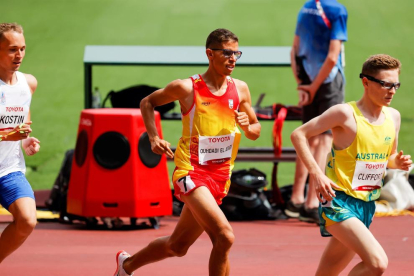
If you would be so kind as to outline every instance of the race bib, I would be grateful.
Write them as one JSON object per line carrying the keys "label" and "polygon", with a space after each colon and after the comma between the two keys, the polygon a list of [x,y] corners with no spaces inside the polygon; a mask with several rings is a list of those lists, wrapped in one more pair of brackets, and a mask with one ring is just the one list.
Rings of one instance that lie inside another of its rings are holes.
{"label": "race bib", "polygon": [[352,181],[352,186],[353,190],[362,191],[370,191],[381,188],[383,176],[387,166],[387,162],[374,162],[356,161],[355,169]]}
{"label": "race bib", "polygon": [[24,123],[29,111],[29,107],[25,106],[12,106],[0,105],[0,129],[5,129],[9,128],[11,129],[20,124]]}
{"label": "race bib", "polygon": [[230,133],[232,134],[217,136],[199,136],[199,164],[203,165],[210,164],[219,164],[225,162],[231,158],[232,151],[235,135],[235,133]]}

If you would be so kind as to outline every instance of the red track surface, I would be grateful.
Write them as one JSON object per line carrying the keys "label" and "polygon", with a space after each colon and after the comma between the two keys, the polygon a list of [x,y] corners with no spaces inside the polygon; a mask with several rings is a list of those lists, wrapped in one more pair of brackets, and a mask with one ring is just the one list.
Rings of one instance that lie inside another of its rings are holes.
{"label": "red track surface", "polygon": [[[115,259],[116,252],[123,249],[132,254],[155,238],[171,234],[178,219],[177,217],[166,217],[161,220],[160,229],[132,229],[126,226],[120,230],[87,229],[82,225],[65,225],[54,222],[41,222],[23,246],[16,251],[0,265],[0,276],[75,276],[113,275],[116,266]],[[314,275],[320,257],[328,239],[320,237],[318,228],[313,225],[291,220],[285,221],[260,221],[231,223],[237,238],[230,254],[231,275],[243,276],[306,275]],[[389,266],[385,275],[414,275],[414,218],[407,216],[402,217],[393,217],[375,218],[371,229],[388,254]],[[209,253],[212,247],[207,235],[203,234],[190,249],[187,255],[181,258],[173,258],[149,265],[137,271],[135,275],[190,276],[208,275],[208,263]],[[6,227],[6,222],[11,220],[11,216],[0,216],[0,231]],[[341,275],[346,275],[354,264],[359,263],[359,257],[355,257],[353,261]]]}

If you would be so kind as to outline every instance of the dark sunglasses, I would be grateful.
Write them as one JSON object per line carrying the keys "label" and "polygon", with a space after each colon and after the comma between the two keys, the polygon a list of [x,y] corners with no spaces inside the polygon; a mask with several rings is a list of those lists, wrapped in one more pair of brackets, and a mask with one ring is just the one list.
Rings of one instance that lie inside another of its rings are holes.
{"label": "dark sunglasses", "polygon": [[240,57],[241,57],[242,53],[241,51],[234,51],[227,49],[212,49],[211,47],[211,50],[215,51],[219,51],[218,50],[223,52],[223,55],[227,58],[231,58],[233,54],[234,54],[234,55],[237,61]]}
{"label": "dark sunglasses", "polygon": [[396,90],[399,89],[401,84],[399,82],[395,83],[379,80],[371,76],[367,75],[365,75],[361,73],[359,77],[361,78],[361,79],[365,77],[366,78],[369,80],[376,82],[381,84],[383,88],[390,90],[390,88],[391,90],[394,86]]}

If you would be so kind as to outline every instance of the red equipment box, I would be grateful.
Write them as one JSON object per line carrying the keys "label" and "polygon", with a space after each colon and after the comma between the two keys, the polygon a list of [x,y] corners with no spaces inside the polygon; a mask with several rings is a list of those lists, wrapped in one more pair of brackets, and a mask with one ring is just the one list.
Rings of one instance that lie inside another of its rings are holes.
{"label": "red equipment box", "polygon": [[[150,144],[141,113],[139,109],[114,108],[84,109],[81,114],[68,191],[67,206],[68,213],[85,217],[126,217],[137,218],[163,216],[172,214],[172,197],[167,166],[166,156],[154,154],[151,150]],[[158,132],[162,138],[161,122],[159,113],[155,112],[155,119]]]}

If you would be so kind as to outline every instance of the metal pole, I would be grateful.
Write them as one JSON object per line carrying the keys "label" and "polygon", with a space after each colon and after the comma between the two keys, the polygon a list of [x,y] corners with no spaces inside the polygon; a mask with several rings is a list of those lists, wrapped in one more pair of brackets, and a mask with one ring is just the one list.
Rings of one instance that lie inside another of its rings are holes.
{"label": "metal pole", "polygon": [[84,94],[85,100],[84,105],[85,103],[85,109],[93,107],[92,106],[92,65],[90,64],[86,64],[85,62],[84,67],[84,86],[85,84],[84,90],[85,96]]}

